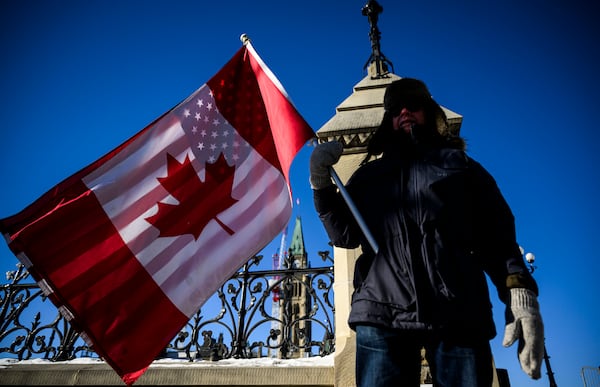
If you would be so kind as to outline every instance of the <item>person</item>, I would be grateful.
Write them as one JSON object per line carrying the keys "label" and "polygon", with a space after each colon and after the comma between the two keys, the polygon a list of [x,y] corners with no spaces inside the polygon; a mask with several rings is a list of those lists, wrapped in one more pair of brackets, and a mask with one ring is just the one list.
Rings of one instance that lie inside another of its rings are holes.
{"label": "person", "polygon": [[331,178],[329,168],[339,160],[343,151],[343,145],[336,141],[317,144],[310,157],[310,181],[316,209],[333,246],[351,249],[361,247],[363,252],[356,261],[349,324],[356,333],[356,386],[420,386],[421,348],[430,367],[434,386],[492,386],[493,364],[490,341],[496,334],[486,274],[497,289],[498,296],[507,306],[504,346],[519,340],[518,355],[522,369],[533,379],[539,379],[544,346],[543,327],[537,297],[539,288],[527,269],[517,241],[513,215],[492,176],[475,160],[467,155],[464,138],[450,133],[445,113],[432,97],[424,82],[410,77],[392,81],[385,90],[383,119],[368,144],[366,157],[348,181],[345,189],[376,243],[377,248],[372,246]]}

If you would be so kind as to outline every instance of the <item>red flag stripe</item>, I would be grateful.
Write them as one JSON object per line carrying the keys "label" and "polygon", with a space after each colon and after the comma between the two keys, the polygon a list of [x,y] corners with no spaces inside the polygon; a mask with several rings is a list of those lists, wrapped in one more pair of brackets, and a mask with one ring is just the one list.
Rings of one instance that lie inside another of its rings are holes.
{"label": "red flag stripe", "polygon": [[254,74],[260,89],[261,99],[264,103],[268,118],[278,159],[282,166],[284,176],[289,185],[290,181],[289,176],[289,172],[291,164],[295,155],[306,142],[307,138],[314,137],[314,134],[308,125],[296,109],[289,99],[283,87],[272,72],[264,63],[258,55],[251,44],[248,44],[249,60]]}

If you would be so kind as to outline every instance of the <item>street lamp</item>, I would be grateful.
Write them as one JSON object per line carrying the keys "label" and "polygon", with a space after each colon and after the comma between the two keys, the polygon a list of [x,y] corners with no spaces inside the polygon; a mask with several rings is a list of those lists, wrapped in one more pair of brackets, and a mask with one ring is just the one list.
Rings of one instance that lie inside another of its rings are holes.
{"label": "street lamp", "polygon": [[[550,363],[550,358],[547,353],[546,347],[544,342],[544,359],[547,371],[547,374],[549,378],[549,387],[558,387],[554,378],[554,374],[552,371]],[[532,275],[537,267],[534,265],[535,259],[535,255],[530,252],[525,253],[523,248],[520,246],[521,253],[524,254],[524,257],[528,265],[528,269]]]}

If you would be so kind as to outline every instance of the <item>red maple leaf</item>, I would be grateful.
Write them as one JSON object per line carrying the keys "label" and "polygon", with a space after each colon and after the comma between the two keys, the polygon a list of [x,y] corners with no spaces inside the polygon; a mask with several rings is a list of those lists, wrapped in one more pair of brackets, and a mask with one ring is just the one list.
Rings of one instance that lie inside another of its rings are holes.
{"label": "red maple leaf", "polygon": [[176,204],[158,203],[158,213],[145,219],[160,230],[160,237],[177,236],[187,234],[192,234],[196,240],[210,220],[215,219],[231,236],[234,232],[216,217],[239,200],[231,198],[235,166],[230,167],[226,162],[222,153],[214,164],[206,164],[205,182],[201,181],[197,174],[188,157],[181,164],[171,155],[167,153],[167,177],[158,178],[159,183],[180,203]]}

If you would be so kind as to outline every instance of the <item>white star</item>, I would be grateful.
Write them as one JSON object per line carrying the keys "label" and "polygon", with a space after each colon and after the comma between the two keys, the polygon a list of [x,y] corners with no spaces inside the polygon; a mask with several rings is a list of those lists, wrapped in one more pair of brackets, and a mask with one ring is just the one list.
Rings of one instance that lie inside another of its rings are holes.
{"label": "white star", "polygon": [[198,143],[197,147],[198,149],[203,150],[204,148],[204,143],[200,142],[201,143]]}
{"label": "white star", "polygon": [[191,114],[189,109],[185,109],[184,112],[184,117],[186,117],[186,118],[190,116]]}
{"label": "white star", "polygon": [[196,105],[197,103],[198,107],[202,107],[204,104],[203,100],[202,99],[198,99]]}
{"label": "white star", "polygon": [[198,122],[201,118],[201,115],[198,111],[195,115],[195,118]]}

